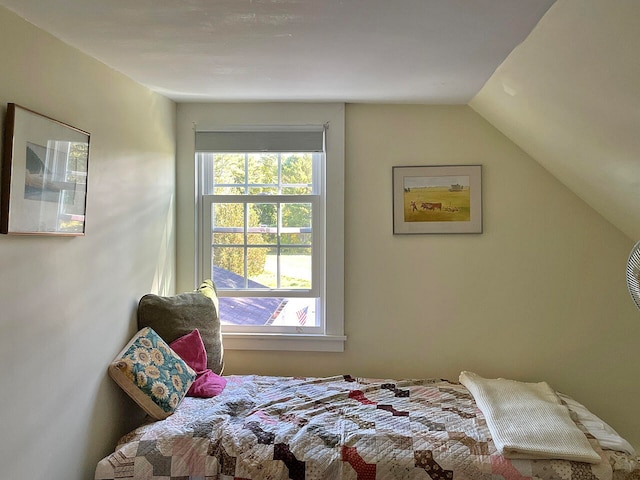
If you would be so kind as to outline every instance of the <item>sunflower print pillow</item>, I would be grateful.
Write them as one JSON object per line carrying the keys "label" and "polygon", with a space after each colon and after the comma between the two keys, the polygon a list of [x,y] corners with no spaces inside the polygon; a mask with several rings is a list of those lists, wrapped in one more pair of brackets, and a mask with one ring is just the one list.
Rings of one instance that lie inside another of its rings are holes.
{"label": "sunflower print pillow", "polygon": [[108,370],[110,375],[131,398],[152,417],[156,419],[164,419],[173,413],[184,397],[195,378],[196,374],[169,346],[153,329],[146,327],[139,331],[110,365]]}

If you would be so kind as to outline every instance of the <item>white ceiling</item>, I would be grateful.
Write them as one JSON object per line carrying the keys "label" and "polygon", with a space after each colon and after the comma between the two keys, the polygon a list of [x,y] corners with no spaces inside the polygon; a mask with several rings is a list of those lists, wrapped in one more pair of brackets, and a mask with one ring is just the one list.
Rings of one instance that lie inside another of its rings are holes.
{"label": "white ceiling", "polygon": [[555,0],[135,0],[0,0],[3,5],[35,25],[151,89],[177,101],[315,101],[465,104],[474,96],[513,49],[524,40]]}

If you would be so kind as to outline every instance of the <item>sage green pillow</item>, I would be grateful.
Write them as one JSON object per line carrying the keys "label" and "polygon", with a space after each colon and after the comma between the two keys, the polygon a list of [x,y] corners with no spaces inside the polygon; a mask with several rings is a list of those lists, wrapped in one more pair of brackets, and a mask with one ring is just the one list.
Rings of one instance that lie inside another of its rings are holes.
{"label": "sage green pillow", "polygon": [[186,364],[153,329],[146,327],[137,333],[108,367],[109,374],[120,387],[147,413],[155,419],[164,419],[173,413],[184,397],[196,377],[196,373]]}
{"label": "sage green pillow", "polygon": [[153,294],[144,295],[139,302],[137,314],[138,328],[150,327],[155,330],[168,344],[190,333],[195,329],[199,330],[207,355],[207,368],[217,374],[221,374],[224,366],[222,337],[218,311],[218,300],[214,283],[210,280],[205,280],[196,291],[183,293],[173,296],[160,296]]}

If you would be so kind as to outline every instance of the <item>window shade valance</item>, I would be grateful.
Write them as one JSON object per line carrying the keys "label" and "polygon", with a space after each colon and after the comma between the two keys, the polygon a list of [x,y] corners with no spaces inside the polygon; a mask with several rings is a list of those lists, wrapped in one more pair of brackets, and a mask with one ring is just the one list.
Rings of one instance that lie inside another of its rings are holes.
{"label": "window shade valance", "polygon": [[322,152],[324,148],[324,130],[321,126],[316,129],[258,131],[202,131],[196,132],[195,141],[195,152]]}

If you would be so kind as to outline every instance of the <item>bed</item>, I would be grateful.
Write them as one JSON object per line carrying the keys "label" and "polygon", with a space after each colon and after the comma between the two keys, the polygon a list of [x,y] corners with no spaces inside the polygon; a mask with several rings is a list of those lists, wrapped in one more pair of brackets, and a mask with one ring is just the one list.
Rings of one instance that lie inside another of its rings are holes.
{"label": "bed", "polygon": [[[556,398],[595,455],[595,460],[582,461],[534,456],[530,458],[508,458],[497,447],[485,416],[470,389],[458,379],[384,380],[353,377],[349,375],[320,378],[281,377],[250,375],[226,377],[226,388],[214,398],[185,397],[172,414],[163,420],[150,420],[121,439],[114,451],[98,463],[94,479],[176,480],[289,479],[295,480],[336,479],[370,480],[379,479],[421,479],[444,480],[472,479],[617,480],[640,480],[640,470],[633,448],[581,405],[566,396]],[[597,432],[603,424],[606,431]]]}

